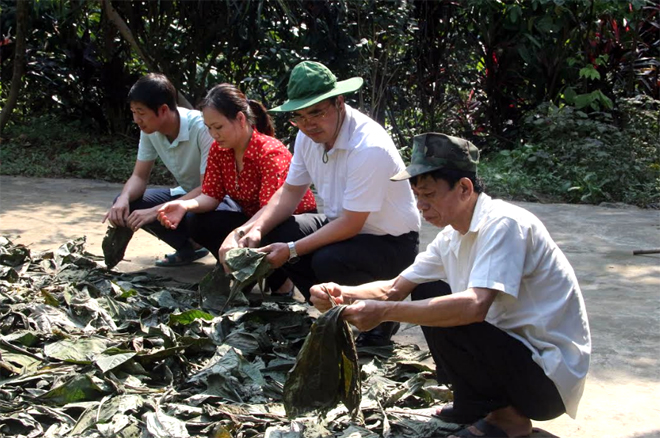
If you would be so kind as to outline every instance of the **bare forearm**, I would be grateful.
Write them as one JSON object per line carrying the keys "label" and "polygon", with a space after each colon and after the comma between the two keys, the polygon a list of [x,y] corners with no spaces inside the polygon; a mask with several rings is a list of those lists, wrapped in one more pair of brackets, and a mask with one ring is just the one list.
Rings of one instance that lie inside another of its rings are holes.
{"label": "bare forearm", "polygon": [[201,186],[196,187],[198,188],[193,189],[189,192],[179,198],[180,200],[184,200],[193,199],[197,197],[202,194],[202,190]]}
{"label": "bare forearm", "polygon": [[376,281],[357,286],[342,286],[342,295],[351,302],[368,299],[372,300],[387,301],[399,301],[405,299],[413,290],[418,285],[398,275],[396,278],[390,280]]}
{"label": "bare forearm", "polygon": [[364,300],[366,299],[384,301],[388,300],[390,292],[393,286],[394,280],[384,280],[382,281],[377,281],[356,286],[342,286],[342,294],[346,303],[349,304],[357,300]]}
{"label": "bare forearm", "polygon": [[146,189],[148,181],[134,174],[127,181],[124,186],[120,195],[126,197],[130,203],[140,198],[144,193]]}
{"label": "bare forearm", "polygon": [[423,326],[440,327],[449,327],[460,326],[484,321],[491,299],[487,304],[482,301],[484,297],[480,297],[470,289],[465,291],[424,300],[414,301],[395,301],[383,303],[383,321],[394,321],[411,323]]}
{"label": "bare forearm", "polygon": [[196,213],[203,213],[211,211],[215,209],[219,205],[220,201],[210,196],[203,194],[199,194],[198,196],[192,199],[180,199],[182,205],[185,207],[186,211]]}

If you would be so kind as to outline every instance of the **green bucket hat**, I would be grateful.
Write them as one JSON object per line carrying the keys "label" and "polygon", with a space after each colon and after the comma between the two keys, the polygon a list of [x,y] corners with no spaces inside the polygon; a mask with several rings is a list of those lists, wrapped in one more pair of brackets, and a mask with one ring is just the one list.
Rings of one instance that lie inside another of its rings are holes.
{"label": "green bucket hat", "polygon": [[295,66],[290,75],[287,90],[288,100],[281,105],[277,107],[270,109],[269,112],[290,112],[309,107],[328,98],[357,91],[363,84],[363,79],[359,77],[355,77],[342,81],[337,81],[336,77],[327,67],[320,63],[312,61],[303,61]]}
{"label": "green bucket hat", "polygon": [[390,178],[393,181],[401,181],[442,168],[465,171],[476,173],[479,160],[479,150],[470,142],[460,138],[438,133],[425,133],[414,137],[411,164],[404,170]]}

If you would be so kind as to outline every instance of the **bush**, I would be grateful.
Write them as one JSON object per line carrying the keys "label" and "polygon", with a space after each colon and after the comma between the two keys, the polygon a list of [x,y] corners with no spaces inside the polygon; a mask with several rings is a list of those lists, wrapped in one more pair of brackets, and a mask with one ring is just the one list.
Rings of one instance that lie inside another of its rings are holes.
{"label": "bush", "polygon": [[[5,175],[58,178],[86,178],[103,180],[113,182],[125,182],[131,175],[136,159],[138,139],[124,136],[95,135],[75,122],[64,122],[49,116],[32,119],[29,124],[8,126],[0,151],[1,173]],[[150,184],[174,185],[172,176],[162,163],[158,160],[151,174]]]}
{"label": "bush", "polygon": [[602,202],[621,202],[646,207],[660,202],[660,127],[658,119],[659,102],[645,96],[638,96],[630,99],[618,99],[619,107],[611,113],[601,112],[586,113],[569,106],[558,107],[552,104],[543,104],[525,116],[522,131],[526,137],[522,145],[512,150],[504,150],[486,160],[484,168],[484,178],[489,184],[493,193],[500,196],[519,199],[538,199],[545,197],[555,200],[596,204]]}

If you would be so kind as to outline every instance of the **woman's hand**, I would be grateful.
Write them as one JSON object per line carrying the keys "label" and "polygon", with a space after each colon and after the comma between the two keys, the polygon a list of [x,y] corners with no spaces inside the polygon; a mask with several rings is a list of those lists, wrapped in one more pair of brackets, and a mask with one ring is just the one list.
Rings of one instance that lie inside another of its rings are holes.
{"label": "woman's hand", "polygon": [[182,201],[173,201],[163,204],[158,210],[158,219],[161,224],[165,227],[171,229],[176,229],[185,215],[187,210]]}

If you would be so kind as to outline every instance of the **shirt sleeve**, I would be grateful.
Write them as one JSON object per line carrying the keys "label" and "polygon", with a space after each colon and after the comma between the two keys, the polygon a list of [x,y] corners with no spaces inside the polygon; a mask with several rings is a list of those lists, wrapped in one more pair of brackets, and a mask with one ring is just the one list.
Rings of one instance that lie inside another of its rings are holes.
{"label": "shirt sleeve", "polygon": [[202,186],[202,193],[206,195],[210,196],[219,201],[223,200],[226,194],[226,190],[222,178],[219,148],[214,144],[211,148],[208,155],[208,161],[204,175],[204,180]]}
{"label": "shirt sleeve", "polygon": [[287,175],[287,169],[291,160],[290,155],[283,145],[281,148],[276,148],[274,144],[266,144],[269,146],[259,160],[260,185],[259,192],[259,208],[265,206],[273,195],[285,182]]}
{"label": "shirt sleeve", "polygon": [[158,154],[151,140],[146,133],[140,132],[140,139],[138,149],[138,154],[137,159],[141,161],[154,161],[158,158]]}
{"label": "shirt sleeve", "polygon": [[298,186],[308,185],[312,184],[312,180],[304,161],[303,157],[304,153],[303,148],[305,147],[304,143],[303,134],[299,132],[297,136],[294,148],[294,153],[290,165],[286,182],[291,185]]}
{"label": "shirt sleeve", "polygon": [[200,122],[201,126],[198,126],[198,132],[197,139],[201,157],[200,158],[200,174],[206,174],[207,162],[210,149],[213,142],[214,141],[210,135],[208,130],[201,120]]}
{"label": "shirt sleeve", "polygon": [[394,184],[388,179],[393,175],[392,164],[389,154],[382,148],[368,147],[361,150],[354,150],[348,160],[347,175],[347,182],[343,197],[343,208],[350,211],[369,212],[375,212],[381,210],[387,191],[388,184]]}
{"label": "shirt sleeve", "polygon": [[508,294],[514,297],[518,296],[523,274],[525,260],[527,253],[527,239],[531,238],[530,230],[522,228],[513,218],[505,217],[492,224],[487,224],[480,230],[478,240],[475,247],[476,255],[469,279],[468,287],[478,287],[494,289]]}
{"label": "shirt sleeve", "polygon": [[439,246],[437,241],[438,237],[428,245],[425,251],[418,254],[413,264],[402,272],[400,275],[406,279],[414,283],[419,284],[441,280],[446,280],[446,273],[442,258],[439,252]]}

